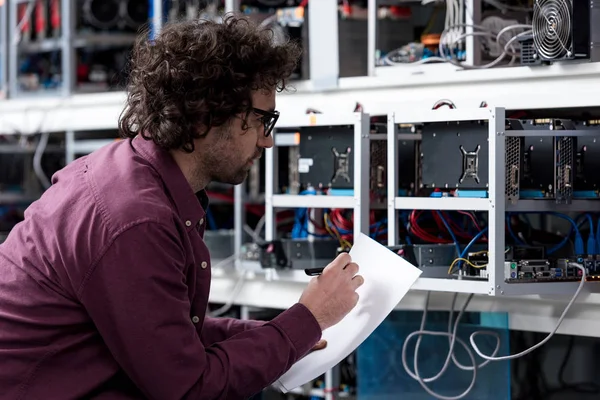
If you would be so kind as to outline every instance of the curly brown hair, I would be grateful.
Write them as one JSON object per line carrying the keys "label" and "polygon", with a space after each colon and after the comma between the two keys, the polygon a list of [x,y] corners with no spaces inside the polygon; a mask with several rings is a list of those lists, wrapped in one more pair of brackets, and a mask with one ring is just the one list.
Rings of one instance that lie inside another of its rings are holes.
{"label": "curly brown hair", "polygon": [[290,41],[275,46],[272,31],[261,27],[244,17],[229,15],[220,23],[198,20],[166,24],[153,42],[143,34],[134,46],[129,76],[127,104],[119,121],[120,135],[126,138],[132,138],[139,134],[167,150],[182,149],[188,153],[194,150],[194,139],[205,136],[212,127],[222,126],[236,115],[248,115],[252,108],[252,92],[258,90],[284,90],[300,56],[299,46]]}

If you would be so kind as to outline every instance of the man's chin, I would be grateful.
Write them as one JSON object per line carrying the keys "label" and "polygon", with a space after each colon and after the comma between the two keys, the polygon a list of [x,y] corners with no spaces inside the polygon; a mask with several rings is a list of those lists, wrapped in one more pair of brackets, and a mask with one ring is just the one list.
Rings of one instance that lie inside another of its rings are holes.
{"label": "man's chin", "polygon": [[232,185],[238,185],[243,183],[247,178],[249,174],[249,173],[248,169],[232,177],[228,177],[223,179],[217,179],[216,181],[220,183]]}

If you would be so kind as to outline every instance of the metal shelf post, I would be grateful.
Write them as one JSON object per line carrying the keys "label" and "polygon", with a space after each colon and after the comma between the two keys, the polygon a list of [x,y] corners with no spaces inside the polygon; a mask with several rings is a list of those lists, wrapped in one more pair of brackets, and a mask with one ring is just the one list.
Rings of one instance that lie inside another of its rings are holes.
{"label": "metal shelf post", "polygon": [[225,0],[225,8],[224,10],[226,14],[229,13],[238,13],[240,10],[240,0]]}
{"label": "metal shelf post", "polygon": [[7,39],[8,43],[8,88],[9,96],[15,98],[18,94],[18,42],[17,37],[20,33],[17,28],[18,26],[18,3],[15,1],[8,1],[8,35]]}
{"label": "metal shelf post", "polygon": [[309,51],[310,79],[313,87],[317,90],[324,90],[333,89],[338,87],[339,74],[339,45],[338,22],[338,4],[337,0],[321,0],[311,2],[308,8]]}
{"label": "metal shelf post", "polygon": [[368,114],[362,113],[355,113],[344,115],[303,116],[297,119],[293,118],[278,125],[278,129],[285,128],[296,128],[304,126],[354,125],[354,191],[353,196],[307,196],[280,194],[275,194],[275,186],[278,181],[277,152],[274,148],[265,150],[265,205],[266,231],[265,238],[268,242],[274,240],[276,235],[275,224],[275,208],[285,207],[298,208],[337,208],[354,209],[354,234],[363,233],[369,234],[369,219],[370,199],[369,195],[370,145],[369,133],[370,127],[370,119]]}
{"label": "metal shelf post", "polygon": [[245,189],[247,183],[245,182],[241,184],[234,186],[234,249],[236,257],[235,258],[235,264],[236,270],[239,266],[240,252],[243,244],[244,230],[244,226],[246,222],[245,217],[245,209],[244,205],[246,200]]}
{"label": "metal shelf post", "polygon": [[165,11],[163,7],[164,0],[149,0],[150,12],[149,18],[151,19],[150,40],[152,40],[158,35],[162,28],[164,19]]}
{"label": "metal shelf post", "polygon": [[[445,210],[479,210],[488,212],[488,250],[491,255],[487,268],[488,274],[487,282],[438,278],[420,278],[413,288],[422,290],[463,292],[496,295],[505,294],[502,290],[504,283],[504,257],[505,241],[504,232],[505,226],[504,222],[505,214],[504,177],[505,142],[503,133],[505,117],[504,108],[478,109],[467,110],[430,110],[418,112],[399,111],[388,115],[388,172],[388,246],[397,245],[397,209]],[[488,189],[488,198],[461,198],[397,197],[398,189],[397,177],[398,163],[398,138],[396,125],[402,123],[455,122],[463,121],[485,121],[488,125],[489,158],[488,163],[489,176]]]}
{"label": "metal shelf post", "polygon": [[5,0],[0,2],[0,99],[3,95],[7,97],[8,87],[8,37],[9,27],[7,26],[8,22],[8,10],[9,6]]}
{"label": "metal shelf post", "polygon": [[75,83],[76,67],[77,69],[74,44],[74,36],[76,27],[75,0],[63,0],[61,3],[61,25],[62,35],[61,39],[62,63],[61,67],[62,87],[62,95],[66,97],[71,95],[75,91],[76,81]]}
{"label": "metal shelf post", "polygon": [[367,53],[368,76],[375,76],[376,59],[377,41],[377,0],[368,0],[367,13],[368,11],[367,34],[367,47],[368,55]]}
{"label": "metal shelf post", "polygon": [[493,295],[500,295],[504,294],[502,287],[504,283],[505,237],[505,210],[506,206],[505,189],[505,137],[503,133],[505,129],[505,110],[501,108],[492,108],[488,121],[489,169],[489,199],[488,224],[488,281],[490,285],[488,294]]}

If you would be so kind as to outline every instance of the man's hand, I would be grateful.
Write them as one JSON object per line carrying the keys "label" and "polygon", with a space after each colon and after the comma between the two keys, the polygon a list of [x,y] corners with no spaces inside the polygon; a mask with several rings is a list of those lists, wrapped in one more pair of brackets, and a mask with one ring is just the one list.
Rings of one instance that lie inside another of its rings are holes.
{"label": "man's hand", "polygon": [[322,330],[324,330],[336,324],[340,321],[357,305],[359,295],[355,292],[364,282],[363,276],[357,275],[359,269],[358,265],[352,261],[349,253],[342,253],[324,269],[322,275],[311,280],[301,297],[299,302],[308,308],[314,315]]}
{"label": "man's hand", "polygon": [[312,348],[311,352],[314,351],[316,351],[324,349],[327,345],[327,341],[322,339],[318,341],[316,345]]}

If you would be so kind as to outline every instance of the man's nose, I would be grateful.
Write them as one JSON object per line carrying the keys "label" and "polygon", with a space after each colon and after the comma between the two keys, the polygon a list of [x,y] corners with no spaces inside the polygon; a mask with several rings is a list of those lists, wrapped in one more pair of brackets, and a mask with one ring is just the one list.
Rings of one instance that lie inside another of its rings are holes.
{"label": "man's nose", "polygon": [[261,135],[258,142],[258,146],[262,148],[272,148],[274,144],[274,140],[272,134],[266,137],[263,135]]}

